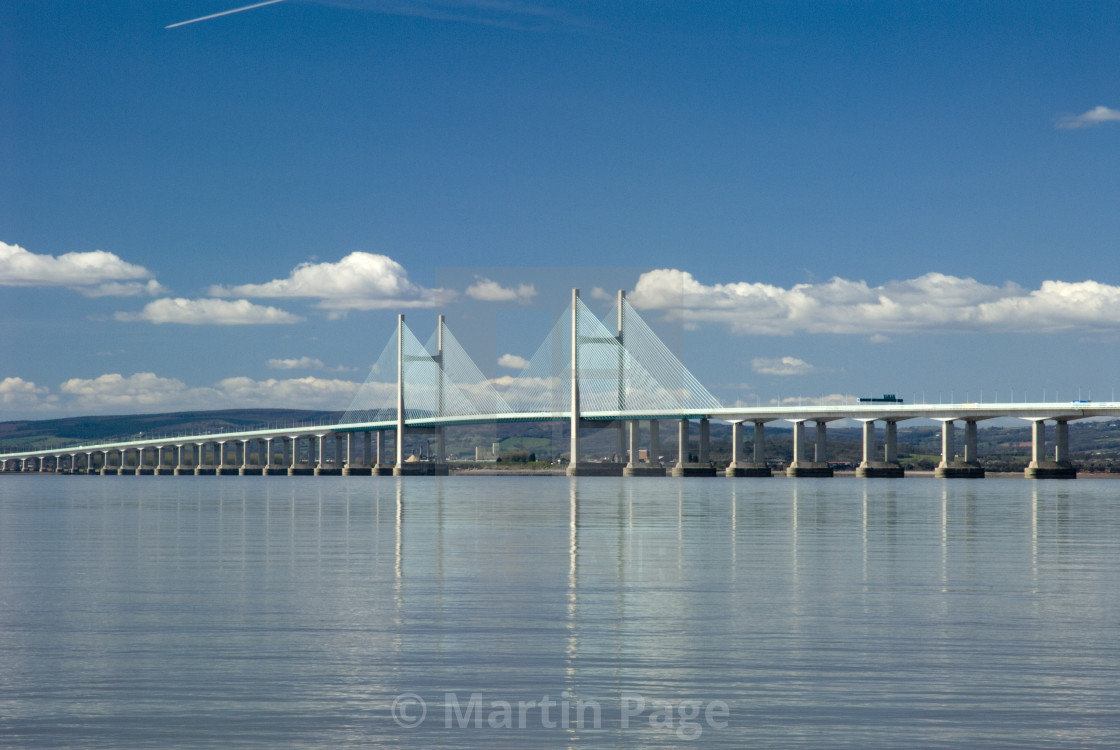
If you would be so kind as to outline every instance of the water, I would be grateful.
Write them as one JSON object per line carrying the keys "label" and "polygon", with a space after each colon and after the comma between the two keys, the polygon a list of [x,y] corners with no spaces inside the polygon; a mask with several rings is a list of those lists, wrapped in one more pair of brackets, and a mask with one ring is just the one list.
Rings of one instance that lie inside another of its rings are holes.
{"label": "water", "polygon": [[16,747],[650,747],[1070,747],[1117,747],[1120,737],[1120,483],[1110,481],[900,480],[449,478],[30,477],[0,477],[0,745]]}

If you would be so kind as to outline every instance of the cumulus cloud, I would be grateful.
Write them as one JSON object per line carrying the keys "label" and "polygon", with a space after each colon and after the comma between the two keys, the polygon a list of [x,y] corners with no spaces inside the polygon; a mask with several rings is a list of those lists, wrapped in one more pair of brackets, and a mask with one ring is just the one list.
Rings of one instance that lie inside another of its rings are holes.
{"label": "cumulus cloud", "polygon": [[476,275],[476,283],[468,287],[465,292],[468,297],[481,301],[498,302],[529,301],[536,293],[536,288],[532,285],[521,284],[515,287],[504,288],[498,283],[484,277]]}
{"label": "cumulus cloud", "polygon": [[275,359],[269,359],[266,364],[269,368],[286,370],[295,369],[325,369],[324,363],[318,359],[305,356],[299,358]]}
{"label": "cumulus cloud", "polygon": [[307,376],[302,378],[280,380],[276,379],[256,380],[246,377],[234,377],[221,380],[216,387],[227,403],[258,407],[276,406],[341,410],[347,407],[362,384],[350,381]]}
{"label": "cumulus cloud", "polygon": [[1098,106],[1079,115],[1068,115],[1059,119],[1055,127],[1062,129],[1078,129],[1098,126],[1108,122],[1120,122],[1120,110],[1113,109],[1103,106]]}
{"label": "cumulus cloud", "polygon": [[67,406],[99,412],[137,408],[159,408],[168,403],[173,408],[189,408],[207,403],[203,398],[196,401],[185,399],[190,390],[183,382],[173,378],[163,378],[149,372],[144,372],[125,377],[119,373],[105,374],[92,379],[74,378],[64,381],[60,386],[59,391],[67,397]]}
{"label": "cumulus cloud", "polygon": [[702,284],[686,271],[663,269],[642,274],[629,300],[639,309],[664,311],[667,316],[692,326],[702,323],[722,323],[738,334],[787,335],[800,332],[811,333],[879,335],[925,332],[952,333],[970,332],[1045,333],[1076,331],[1102,332],[1120,329],[1120,288],[1093,281],[1074,282],[1048,281],[1031,291],[1011,282],[996,287],[973,280],[933,272],[914,279],[871,286],[865,282],[834,278],[825,283],[801,284],[788,288],[753,282]]}
{"label": "cumulus cloud", "polygon": [[63,286],[75,289],[89,296],[129,296],[161,293],[164,289],[152,278],[153,274],[144,267],[125,262],[115,254],[104,251],[72,252],[57,256],[33,253],[21,247],[0,241],[0,285],[13,286]]}
{"label": "cumulus cloud", "polygon": [[783,376],[804,375],[818,372],[818,368],[801,359],[789,356],[778,358],[755,358],[750,362],[753,371],[761,374]]}
{"label": "cumulus cloud", "polygon": [[177,379],[161,377],[150,371],[126,376],[115,372],[90,379],[74,378],[61,383],[59,390],[63,397],[61,406],[69,411],[88,413],[105,413],[139,411],[154,412],[199,409],[292,407],[337,410],[345,408],[361,384],[344,380],[309,377],[290,379],[255,380],[247,377],[233,377],[224,379],[212,386],[192,387]]}
{"label": "cumulus cloud", "polygon": [[317,307],[338,313],[348,310],[365,310],[433,307],[450,300],[455,293],[441,289],[427,289],[410,281],[404,267],[387,256],[362,252],[353,252],[336,263],[303,263],[294,268],[287,278],[274,280],[261,284],[247,284],[229,287],[219,285],[210,288],[209,294],[217,297],[318,298]]}
{"label": "cumulus cloud", "polygon": [[45,386],[39,386],[32,381],[27,381],[17,377],[7,377],[0,381],[0,405],[17,410],[27,410],[54,409],[57,398],[49,393],[50,389]]}
{"label": "cumulus cloud", "polygon": [[113,318],[122,322],[148,322],[156,324],[173,323],[196,325],[240,325],[287,324],[302,321],[302,317],[287,312],[276,307],[257,305],[245,300],[164,298],[148,303],[140,312],[117,312]]}
{"label": "cumulus cloud", "polygon": [[514,369],[527,369],[530,365],[530,361],[518,355],[507,353],[501,356],[498,360],[498,365],[504,367]]}
{"label": "cumulus cloud", "polygon": [[[568,382],[556,376],[534,377],[503,375],[489,380],[490,384],[506,401],[516,411],[548,410],[553,408],[559,411],[566,407],[559,403],[565,393],[564,389]],[[553,394],[562,396],[554,405],[551,401]]]}
{"label": "cumulus cloud", "polygon": [[596,286],[591,289],[590,296],[594,299],[609,302],[615,302],[615,296],[601,287]]}
{"label": "cumulus cloud", "polygon": [[75,287],[77,291],[88,297],[117,296],[156,296],[166,292],[166,288],[153,279],[146,282],[111,282],[85,287]]}

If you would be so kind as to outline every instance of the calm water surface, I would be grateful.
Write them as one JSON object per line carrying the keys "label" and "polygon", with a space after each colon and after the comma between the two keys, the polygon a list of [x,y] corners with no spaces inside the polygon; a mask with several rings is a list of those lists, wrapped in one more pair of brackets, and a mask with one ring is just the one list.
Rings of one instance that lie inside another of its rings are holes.
{"label": "calm water surface", "polygon": [[486,478],[36,477],[0,476],[0,745],[16,747],[624,747],[1118,747],[1120,740],[1120,481],[981,480],[807,480]]}

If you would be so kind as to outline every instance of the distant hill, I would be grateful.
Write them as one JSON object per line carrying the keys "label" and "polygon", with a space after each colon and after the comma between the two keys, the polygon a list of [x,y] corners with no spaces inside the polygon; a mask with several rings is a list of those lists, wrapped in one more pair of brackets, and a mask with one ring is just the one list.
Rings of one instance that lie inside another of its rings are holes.
{"label": "distant hill", "polygon": [[157,434],[179,434],[195,432],[214,432],[277,425],[296,425],[323,422],[337,422],[342,412],[286,409],[232,409],[216,411],[195,411],[157,414],[104,415],[33,421],[27,420],[0,422],[0,449],[7,451],[32,450],[62,443],[111,441]]}

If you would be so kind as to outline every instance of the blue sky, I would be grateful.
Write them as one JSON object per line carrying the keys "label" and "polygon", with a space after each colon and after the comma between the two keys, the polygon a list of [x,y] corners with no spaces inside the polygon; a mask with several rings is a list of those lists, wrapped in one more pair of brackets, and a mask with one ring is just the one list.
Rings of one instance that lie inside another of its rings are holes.
{"label": "blue sky", "polygon": [[516,375],[502,355],[530,356],[575,285],[604,312],[591,290],[627,289],[646,318],[679,345],[691,370],[727,404],[892,393],[931,400],[1077,398],[1112,399],[1120,380],[1120,55],[1120,5],[1114,2],[454,2],[439,0],[290,0],[169,29],[168,25],[240,7],[225,0],[86,2],[8,0],[0,15],[0,419],[248,406],[345,408],[402,311],[423,339],[441,311],[488,375]]}

